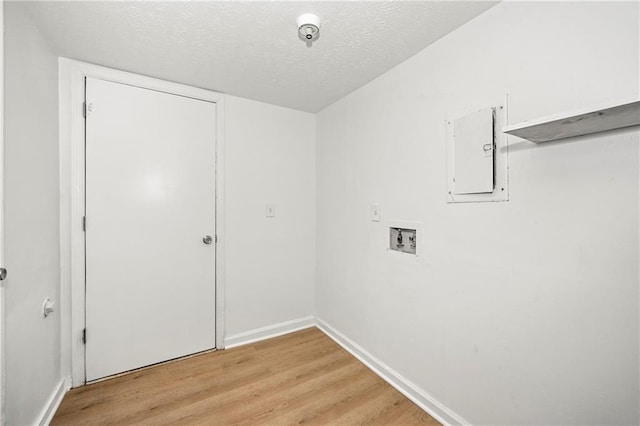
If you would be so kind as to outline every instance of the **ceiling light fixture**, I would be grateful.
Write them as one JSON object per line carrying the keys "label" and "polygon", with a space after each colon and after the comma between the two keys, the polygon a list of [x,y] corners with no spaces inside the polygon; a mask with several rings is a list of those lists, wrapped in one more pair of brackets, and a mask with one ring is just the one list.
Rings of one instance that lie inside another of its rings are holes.
{"label": "ceiling light fixture", "polygon": [[313,14],[304,14],[297,18],[298,34],[301,39],[306,42],[310,43],[318,39],[319,35],[320,23],[320,18]]}

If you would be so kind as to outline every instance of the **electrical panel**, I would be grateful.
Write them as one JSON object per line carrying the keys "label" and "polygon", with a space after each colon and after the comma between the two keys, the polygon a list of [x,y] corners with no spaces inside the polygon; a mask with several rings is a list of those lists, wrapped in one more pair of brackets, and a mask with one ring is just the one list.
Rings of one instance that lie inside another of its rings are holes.
{"label": "electrical panel", "polygon": [[454,149],[454,194],[492,193],[494,186],[494,108],[488,108],[467,115],[454,121],[453,125],[454,131],[453,137]]}
{"label": "electrical panel", "polygon": [[508,201],[509,197],[508,186],[508,139],[501,131],[506,119],[506,108],[503,104],[493,107],[485,108],[452,116],[446,120],[447,128],[447,203]]}

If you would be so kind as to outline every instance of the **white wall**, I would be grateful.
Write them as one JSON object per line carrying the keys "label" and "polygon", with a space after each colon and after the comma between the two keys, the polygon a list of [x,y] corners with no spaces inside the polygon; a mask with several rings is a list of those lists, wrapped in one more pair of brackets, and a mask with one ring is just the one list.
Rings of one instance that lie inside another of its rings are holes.
{"label": "white wall", "polygon": [[[226,96],[225,205],[225,336],[234,337],[262,327],[314,316],[315,250],[315,115],[235,97]],[[58,183],[58,157],[57,60],[24,12],[24,5],[10,2],[7,6],[7,111],[7,177],[6,182],[7,264],[11,270],[8,294],[9,309],[7,328],[8,384],[7,423],[30,423],[46,405],[47,400],[60,378],[60,329],[58,312],[44,321],[40,314],[40,306],[46,296],[58,301],[59,286]],[[276,218],[265,218],[265,203],[276,205]],[[70,371],[65,364],[64,375]]]}
{"label": "white wall", "polygon": [[[612,99],[639,96],[638,3],[526,3],[502,3],[319,114],[317,139],[317,315],[471,424],[638,424],[639,414],[638,129],[624,130],[538,146],[515,138],[510,138],[510,201],[503,203],[446,204],[445,117],[450,114],[496,105],[509,92],[509,123],[513,123]],[[423,222],[423,257],[415,258],[386,252],[389,219]],[[380,202],[383,223],[369,222],[370,203]]]}
{"label": "white wall", "polygon": [[[611,98],[638,95],[638,4],[560,3],[503,3],[318,115],[304,113],[233,97],[226,97],[226,336],[314,314],[314,302],[318,315],[473,424],[638,423],[638,274],[639,240],[638,130],[628,130],[538,146],[513,139],[509,162],[511,199],[508,203],[446,205],[444,116],[471,108],[487,107],[510,92],[510,123]],[[17,4],[6,4],[5,72],[5,211],[7,283],[7,424],[32,422],[60,379],[59,313],[43,320],[39,311],[44,297],[57,299],[59,288],[58,212],[57,61]],[[423,222],[425,255],[418,259],[391,255],[385,251],[386,228],[368,220],[370,203],[381,202],[383,220],[417,220]],[[264,218],[265,203],[276,204],[276,218]]]}
{"label": "white wall", "polygon": [[[227,95],[225,114],[225,203],[226,239],[225,329],[227,337],[283,322],[314,315],[315,252],[315,115]],[[265,218],[266,203],[275,204],[275,218]]]}
{"label": "white wall", "polygon": [[58,303],[59,289],[59,225],[57,70],[57,60],[19,5],[8,1],[5,5],[5,55],[4,62],[5,84],[4,149],[4,185],[5,260],[9,275],[5,285],[6,305],[5,351],[6,361],[6,421],[10,426],[34,423],[60,381],[60,319],[58,310],[45,319],[42,315],[41,306],[46,296]]}

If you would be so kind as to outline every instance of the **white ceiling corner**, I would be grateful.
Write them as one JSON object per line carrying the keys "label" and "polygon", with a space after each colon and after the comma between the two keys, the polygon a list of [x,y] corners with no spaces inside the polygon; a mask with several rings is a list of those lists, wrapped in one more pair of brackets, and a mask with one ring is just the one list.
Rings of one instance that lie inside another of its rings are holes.
{"label": "white ceiling corner", "polygon": [[[494,5],[495,1],[203,1],[160,2],[127,1],[45,1],[22,3],[57,55],[310,112],[317,112],[380,75]],[[322,19],[320,38],[309,47],[297,37],[296,17],[304,13],[315,13]]]}

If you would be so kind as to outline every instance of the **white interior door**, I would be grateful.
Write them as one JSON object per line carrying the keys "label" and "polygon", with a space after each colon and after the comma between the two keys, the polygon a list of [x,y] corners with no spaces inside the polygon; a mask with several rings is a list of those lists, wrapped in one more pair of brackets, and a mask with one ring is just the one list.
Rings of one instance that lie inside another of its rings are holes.
{"label": "white interior door", "polygon": [[[86,375],[88,381],[216,347],[215,346],[215,103],[208,102],[101,80],[88,78],[86,84]],[[202,240],[208,235],[214,239],[209,245]]]}

